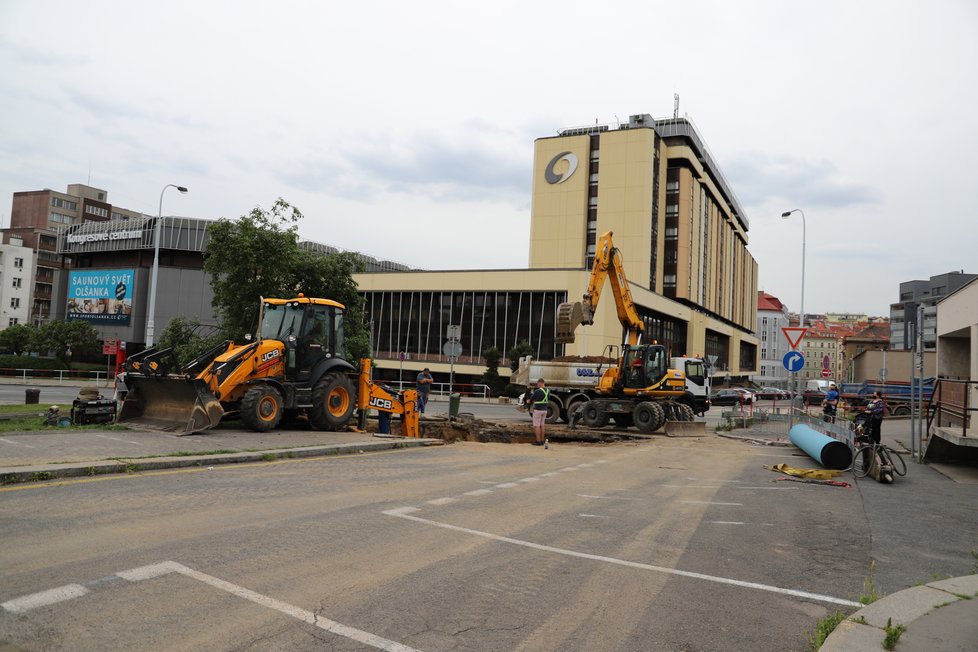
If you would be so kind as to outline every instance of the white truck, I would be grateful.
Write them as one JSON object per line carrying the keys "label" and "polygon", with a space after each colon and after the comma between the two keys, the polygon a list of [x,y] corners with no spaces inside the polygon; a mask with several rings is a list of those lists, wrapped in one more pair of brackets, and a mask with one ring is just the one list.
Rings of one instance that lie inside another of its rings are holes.
{"label": "white truck", "polygon": [[[587,358],[563,358],[551,361],[536,361],[530,356],[520,358],[518,370],[511,377],[511,383],[528,387],[534,385],[539,378],[543,378],[550,391],[550,403],[547,414],[547,423],[556,423],[559,419],[568,422],[571,414],[581,405],[599,396],[595,389],[605,370],[618,364],[617,360],[610,358],[591,357]],[[701,358],[683,357],[671,357],[669,368],[685,372],[685,393],[676,401],[688,405],[696,415],[702,416],[710,408],[710,381],[705,362]]]}

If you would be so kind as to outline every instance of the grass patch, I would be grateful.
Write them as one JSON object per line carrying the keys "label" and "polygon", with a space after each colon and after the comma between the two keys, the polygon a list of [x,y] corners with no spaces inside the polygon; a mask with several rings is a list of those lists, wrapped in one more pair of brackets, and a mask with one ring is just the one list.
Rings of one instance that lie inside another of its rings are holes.
{"label": "grass patch", "polygon": [[883,597],[876,586],[873,574],[875,570],[875,560],[870,562],[869,572],[863,583],[863,592],[858,598],[858,602],[864,605],[869,605]]}
{"label": "grass patch", "polygon": [[887,623],[884,629],[886,635],[882,644],[886,650],[893,650],[902,634],[906,631],[906,625],[900,624],[893,626],[890,619],[888,618]]}
{"label": "grass patch", "polygon": [[214,455],[223,454],[231,454],[239,452],[238,450],[230,449],[214,449],[216,450],[196,451],[180,451],[152,457],[174,457]]}
{"label": "grass patch", "polygon": [[828,637],[845,618],[845,615],[840,610],[819,620],[816,625],[815,630],[806,634],[806,637],[809,643],[811,652],[817,652]]}
{"label": "grass patch", "polygon": [[861,616],[857,616],[850,619],[850,621],[855,623],[864,625],[868,625],[868,623],[865,618],[866,617]]}
{"label": "grass patch", "polygon": [[261,460],[266,461],[271,461],[276,459],[276,455],[268,453],[261,455]]}

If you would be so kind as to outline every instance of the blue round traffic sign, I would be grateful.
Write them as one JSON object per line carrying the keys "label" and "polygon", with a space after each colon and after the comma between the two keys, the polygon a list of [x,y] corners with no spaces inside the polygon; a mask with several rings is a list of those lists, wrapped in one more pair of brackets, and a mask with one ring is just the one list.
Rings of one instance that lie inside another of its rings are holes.
{"label": "blue round traffic sign", "polygon": [[804,367],[805,361],[804,355],[797,351],[788,351],[783,358],[783,365],[786,370],[793,373],[799,371]]}

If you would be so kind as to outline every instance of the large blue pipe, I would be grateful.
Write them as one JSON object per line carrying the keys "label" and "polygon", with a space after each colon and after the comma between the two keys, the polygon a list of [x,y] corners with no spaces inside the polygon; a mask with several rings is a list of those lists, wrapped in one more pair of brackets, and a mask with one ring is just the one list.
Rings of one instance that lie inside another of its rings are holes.
{"label": "large blue pipe", "polygon": [[790,442],[803,450],[825,468],[843,470],[849,468],[852,462],[852,453],[848,445],[825,435],[804,424],[797,424],[792,427],[789,433]]}

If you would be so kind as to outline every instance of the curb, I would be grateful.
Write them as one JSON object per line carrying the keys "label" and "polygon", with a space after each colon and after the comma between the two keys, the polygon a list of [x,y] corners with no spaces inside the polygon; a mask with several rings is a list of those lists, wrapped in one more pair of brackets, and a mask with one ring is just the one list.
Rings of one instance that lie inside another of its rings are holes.
{"label": "curb", "polygon": [[209,466],[224,464],[252,463],[282,459],[302,458],[354,454],[365,452],[445,445],[442,439],[404,439],[357,442],[350,443],[208,455],[144,458],[36,465],[20,467],[0,468],[0,485],[44,481],[64,478],[131,473],[142,471]]}
{"label": "curb", "polygon": [[910,632],[914,622],[932,613],[936,610],[966,599],[960,596],[978,596],[978,575],[970,575],[930,583],[906,589],[885,597],[855,612],[842,621],[819,648],[820,652],[879,652],[886,635],[885,627],[889,624],[893,627],[903,625]]}

